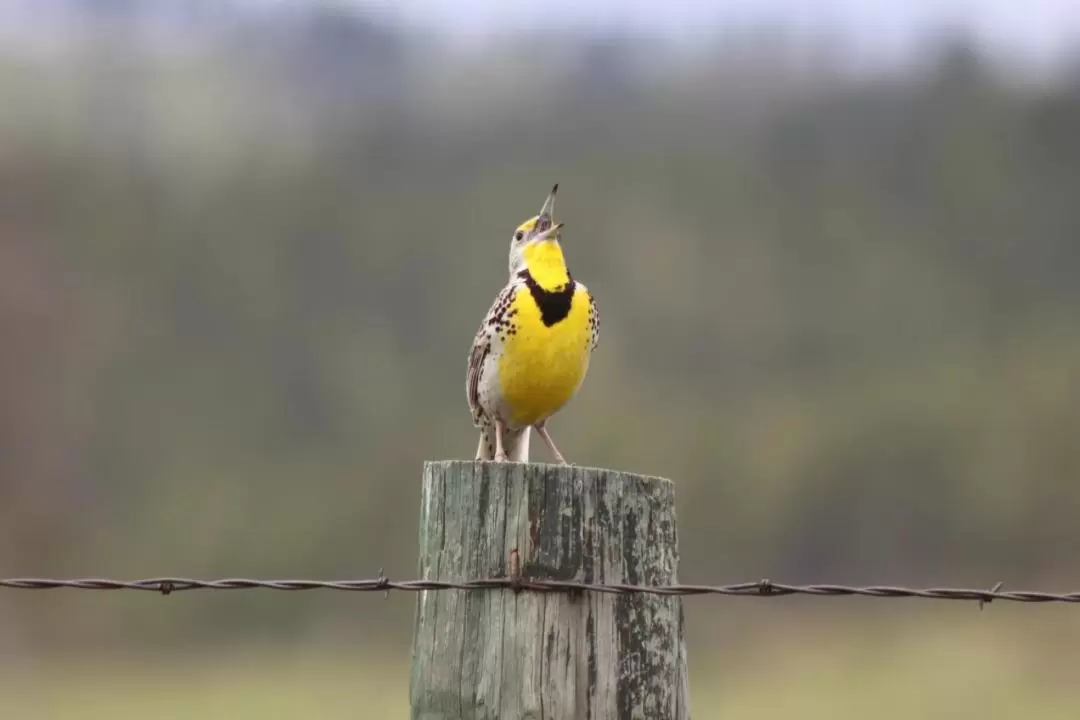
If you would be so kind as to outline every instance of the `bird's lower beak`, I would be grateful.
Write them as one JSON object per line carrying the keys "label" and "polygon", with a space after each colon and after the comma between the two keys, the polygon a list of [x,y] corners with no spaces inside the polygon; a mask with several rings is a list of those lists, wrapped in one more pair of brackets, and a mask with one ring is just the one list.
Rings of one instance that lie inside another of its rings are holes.
{"label": "bird's lower beak", "polygon": [[553,215],[555,200],[558,188],[557,182],[551,190],[542,207],[538,217],[536,228],[539,232],[551,227],[553,220]]}
{"label": "bird's lower beak", "polygon": [[537,241],[558,240],[560,231],[564,227],[564,223],[558,223],[539,233],[536,238]]}

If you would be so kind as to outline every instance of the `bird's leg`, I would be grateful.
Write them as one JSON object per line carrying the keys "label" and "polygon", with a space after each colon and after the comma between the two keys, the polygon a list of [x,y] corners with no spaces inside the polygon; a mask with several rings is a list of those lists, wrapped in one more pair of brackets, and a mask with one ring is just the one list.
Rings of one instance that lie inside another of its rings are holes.
{"label": "bird's leg", "polygon": [[503,444],[503,433],[504,427],[502,421],[496,418],[494,421],[495,435],[495,450],[494,461],[499,462],[507,462],[507,457]]}
{"label": "bird's leg", "polygon": [[547,446],[558,464],[565,465],[567,462],[558,450],[546,428],[546,423],[542,423],[535,426],[536,430]]}

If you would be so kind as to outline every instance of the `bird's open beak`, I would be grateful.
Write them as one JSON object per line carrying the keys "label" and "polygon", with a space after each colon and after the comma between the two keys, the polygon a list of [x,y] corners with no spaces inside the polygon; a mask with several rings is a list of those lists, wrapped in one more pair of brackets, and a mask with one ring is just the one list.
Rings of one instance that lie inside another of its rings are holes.
{"label": "bird's open beak", "polygon": [[558,240],[560,230],[564,227],[564,223],[558,223],[537,234],[535,241]]}
{"label": "bird's open beak", "polygon": [[555,200],[558,188],[557,182],[553,187],[545,201],[540,211],[536,225],[536,231],[542,232],[550,228],[553,222],[553,215]]}

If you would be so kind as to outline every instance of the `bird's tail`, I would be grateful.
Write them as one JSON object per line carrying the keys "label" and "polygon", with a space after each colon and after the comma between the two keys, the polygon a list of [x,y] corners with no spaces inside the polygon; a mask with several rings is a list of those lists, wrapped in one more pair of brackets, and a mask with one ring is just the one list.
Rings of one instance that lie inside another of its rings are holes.
{"label": "bird's tail", "polygon": [[[509,461],[528,463],[529,451],[530,428],[526,427],[516,430],[504,429],[503,438],[503,447]],[[493,460],[496,446],[495,427],[493,423],[484,423],[481,427],[479,442],[476,456],[476,460]]]}

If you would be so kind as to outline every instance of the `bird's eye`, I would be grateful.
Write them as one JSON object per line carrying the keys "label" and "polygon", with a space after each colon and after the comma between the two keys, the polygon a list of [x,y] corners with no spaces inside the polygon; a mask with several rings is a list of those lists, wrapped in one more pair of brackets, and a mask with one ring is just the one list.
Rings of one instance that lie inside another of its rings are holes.
{"label": "bird's eye", "polygon": [[524,235],[523,231],[519,230],[515,233],[514,238],[516,241],[520,241],[523,239]]}

